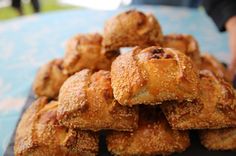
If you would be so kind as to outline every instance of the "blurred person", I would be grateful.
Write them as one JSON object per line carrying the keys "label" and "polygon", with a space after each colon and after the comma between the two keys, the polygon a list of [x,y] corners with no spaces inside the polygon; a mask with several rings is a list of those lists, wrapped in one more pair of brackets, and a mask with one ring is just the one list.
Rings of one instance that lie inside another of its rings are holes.
{"label": "blurred person", "polygon": [[236,0],[133,0],[131,4],[162,4],[166,5],[183,6],[197,8],[202,1],[202,3],[208,15],[212,18],[219,30],[219,31],[224,32],[222,31],[227,31],[229,35],[229,46],[231,54],[231,58],[230,63],[228,67],[228,69],[231,75],[232,79],[236,73]]}
{"label": "blurred person", "polygon": [[[19,15],[23,15],[24,14],[23,11],[22,4],[21,0],[12,0],[12,7],[16,9]],[[31,0],[31,4],[33,8],[33,11],[36,13],[40,12],[40,5],[39,0]]]}
{"label": "blurred person", "polygon": [[40,5],[39,0],[31,0],[31,2],[34,12],[36,13],[40,12]]}
{"label": "blurred person", "polygon": [[236,72],[236,0],[203,0],[203,3],[202,3],[206,10],[208,15],[211,17],[221,32],[226,30],[228,32],[229,38],[229,46],[231,54],[231,58],[230,63],[228,69],[230,72],[232,79]]}
{"label": "blurred person", "polygon": [[21,0],[12,0],[12,7],[15,8],[19,15],[22,16],[23,15],[23,11],[22,7]]}

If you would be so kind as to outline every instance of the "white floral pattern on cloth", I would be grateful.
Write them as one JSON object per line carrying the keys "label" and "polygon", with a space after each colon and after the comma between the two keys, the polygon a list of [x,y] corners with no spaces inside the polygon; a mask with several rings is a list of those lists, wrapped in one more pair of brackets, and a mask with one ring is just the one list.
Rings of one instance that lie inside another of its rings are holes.
{"label": "white floral pattern on cloth", "polygon": [[[43,64],[49,60],[56,57],[62,57],[64,52],[64,44],[66,40],[77,33],[94,32],[101,32],[105,21],[109,18],[124,10],[131,9],[129,8],[124,8],[114,11],[105,11],[77,10],[63,11],[24,17],[21,17],[13,20],[5,21],[0,23],[0,155],[2,155],[8,143],[17,121],[19,117],[19,113],[29,92],[36,70]],[[223,61],[227,62],[229,58],[229,54],[227,44],[227,37],[225,33],[221,34],[219,33],[211,20],[207,16],[203,10],[195,10],[179,8],[154,6],[140,6],[138,7],[132,7],[148,12],[152,12],[159,20],[163,28],[164,33],[185,33],[194,35],[200,43],[201,50],[210,52]]]}

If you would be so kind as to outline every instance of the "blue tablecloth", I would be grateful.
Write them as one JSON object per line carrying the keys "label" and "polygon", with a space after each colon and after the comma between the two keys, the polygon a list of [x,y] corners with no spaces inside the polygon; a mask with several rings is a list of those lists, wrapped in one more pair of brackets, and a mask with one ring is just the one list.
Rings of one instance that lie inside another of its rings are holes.
{"label": "blue tablecloth", "polygon": [[[104,23],[107,19],[128,8],[122,8],[115,11],[70,10],[36,15],[19,18],[12,20],[0,22],[0,155],[2,155],[8,143],[13,131],[21,109],[26,99],[37,69],[49,60],[56,57],[62,57],[64,52],[64,44],[66,40],[77,33],[96,32],[102,32]],[[194,35],[199,42],[202,52],[208,51],[223,61],[228,62],[229,54],[227,44],[227,38],[226,34],[220,34],[211,20],[205,13],[204,10],[194,10],[181,8],[150,6],[140,6],[135,8],[148,12],[152,12],[157,17],[161,24],[165,34],[170,33],[185,33]]]}

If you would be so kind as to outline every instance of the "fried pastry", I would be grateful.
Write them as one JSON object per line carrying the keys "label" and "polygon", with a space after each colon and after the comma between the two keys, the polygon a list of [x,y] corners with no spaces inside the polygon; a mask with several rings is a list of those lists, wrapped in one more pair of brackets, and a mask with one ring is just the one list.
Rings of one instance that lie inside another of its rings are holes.
{"label": "fried pastry", "polygon": [[62,62],[64,62],[60,59],[54,59],[46,64],[40,68],[35,78],[33,85],[33,90],[35,94],[37,97],[46,96],[46,97],[54,99],[57,98],[59,91],[61,86],[68,77],[68,75],[64,73],[63,74]]}
{"label": "fried pastry", "polygon": [[154,46],[148,48],[142,49],[138,47],[134,48],[131,52],[118,56],[112,64],[111,71],[111,77],[112,87],[115,99],[121,104],[130,106],[140,104],[149,104],[154,105],[161,104],[161,102],[168,100],[176,100],[180,101],[187,100],[193,100],[198,96],[198,92],[199,76],[197,67],[193,63],[191,59],[184,54],[176,50],[168,48],[161,48]]}
{"label": "fried pastry", "polygon": [[79,128],[85,130],[90,130],[97,131],[103,129],[111,129],[125,131],[131,131],[137,127],[138,123],[138,108],[136,107],[129,108],[129,107],[122,106],[114,99],[111,86],[110,77],[110,71],[99,71],[93,74],[92,74],[91,70],[84,69],[69,78],[63,85],[60,91],[59,96],[58,118],[63,125],[74,128]]}
{"label": "fried pastry", "polygon": [[189,136],[187,131],[172,130],[162,113],[153,106],[146,106],[146,108],[141,107],[140,110],[141,114],[140,115],[139,125],[138,129],[137,129],[132,132],[123,132],[113,131],[107,135],[107,143],[108,149],[112,154],[117,155],[127,155],[125,156],[134,155],[164,155],[184,151],[190,144]]}
{"label": "fried pastry", "polygon": [[197,42],[193,36],[185,34],[168,34],[170,35],[165,35],[164,38],[162,45],[163,47],[172,48],[176,49],[184,53],[192,59],[195,64],[199,66],[201,62],[199,47]]}
{"label": "fried pastry", "polygon": [[45,97],[41,97],[36,101],[27,109],[22,118],[17,128],[16,133],[15,141],[14,150],[16,156],[54,156],[58,155],[63,156],[77,156],[75,155],[95,156],[98,152],[98,137],[95,133],[87,131],[82,131],[70,129],[60,125],[59,124],[56,118],[56,111],[58,103],[59,102],[53,101],[49,103]]}
{"label": "fried pastry", "polygon": [[100,69],[106,70],[110,70],[110,67],[112,62],[115,58],[115,57],[119,55],[119,51],[118,50],[114,50],[107,55],[106,51],[103,49],[101,45],[102,41],[102,37],[99,33],[95,33],[93,34],[80,34],[74,37],[68,41],[64,58],[63,67],[64,67],[66,72],[70,74],[74,74],[74,73],[86,68],[96,71]]}
{"label": "fried pastry", "polygon": [[178,103],[173,101],[167,102],[161,106],[162,109],[168,121],[174,130],[175,129],[212,129],[228,127],[236,126],[236,105],[234,91],[231,85],[222,79],[218,77],[216,77],[213,73],[208,70],[201,70],[200,73],[200,94],[199,98],[191,102],[190,101],[186,101]]}
{"label": "fried pastry", "polygon": [[124,12],[112,18],[106,22],[104,30],[104,39],[102,43],[105,49],[109,51],[110,50],[114,50],[123,47],[130,47],[139,46],[144,47],[156,45],[160,45],[159,44],[163,38],[162,31],[160,26],[158,22],[152,14],[145,14],[139,11],[135,10],[131,10]]}
{"label": "fried pastry", "polygon": [[225,128],[223,129],[205,130],[200,131],[200,136],[202,145],[203,145],[210,150],[236,150],[236,128]]}
{"label": "fried pastry", "polygon": [[205,53],[207,54],[202,55],[201,58],[201,66],[200,68],[202,69],[206,69],[212,71],[213,73],[219,77],[224,78],[226,81],[231,82],[232,82],[232,78],[231,80],[230,75],[227,70],[222,64],[222,63],[213,56],[209,54]]}

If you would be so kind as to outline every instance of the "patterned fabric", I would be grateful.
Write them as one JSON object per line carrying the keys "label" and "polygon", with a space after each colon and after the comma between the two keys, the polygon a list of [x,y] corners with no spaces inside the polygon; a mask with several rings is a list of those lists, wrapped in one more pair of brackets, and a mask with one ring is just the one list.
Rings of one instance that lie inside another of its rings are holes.
{"label": "patterned fabric", "polygon": [[[77,33],[96,32],[101,32],[105,21],[107,19],[120,12],[131,8],[122,8],[115,11],[70,10],[24,17],[3,22],[0,22],[0,155],[2,155],[7,145],[18,120],[19,114],[28,94],[37,69],[43,64],[55,57],[62,57],[64,52],[64,47],[66,40]],[[207,16],[203,10],[194,10],[185,8],[181,8],[150,6],[138,6],[135,8],[148,12],[152,12],[159,20],[163,28],[164,33],[185,33],[194,35],[200,43],[201,49],[203,52],[208,51],[223,61],[227,62],[229,59],[229,54],[227,44],[227,38],[226,34],[220,34],[217,30],[213,23]]]}

